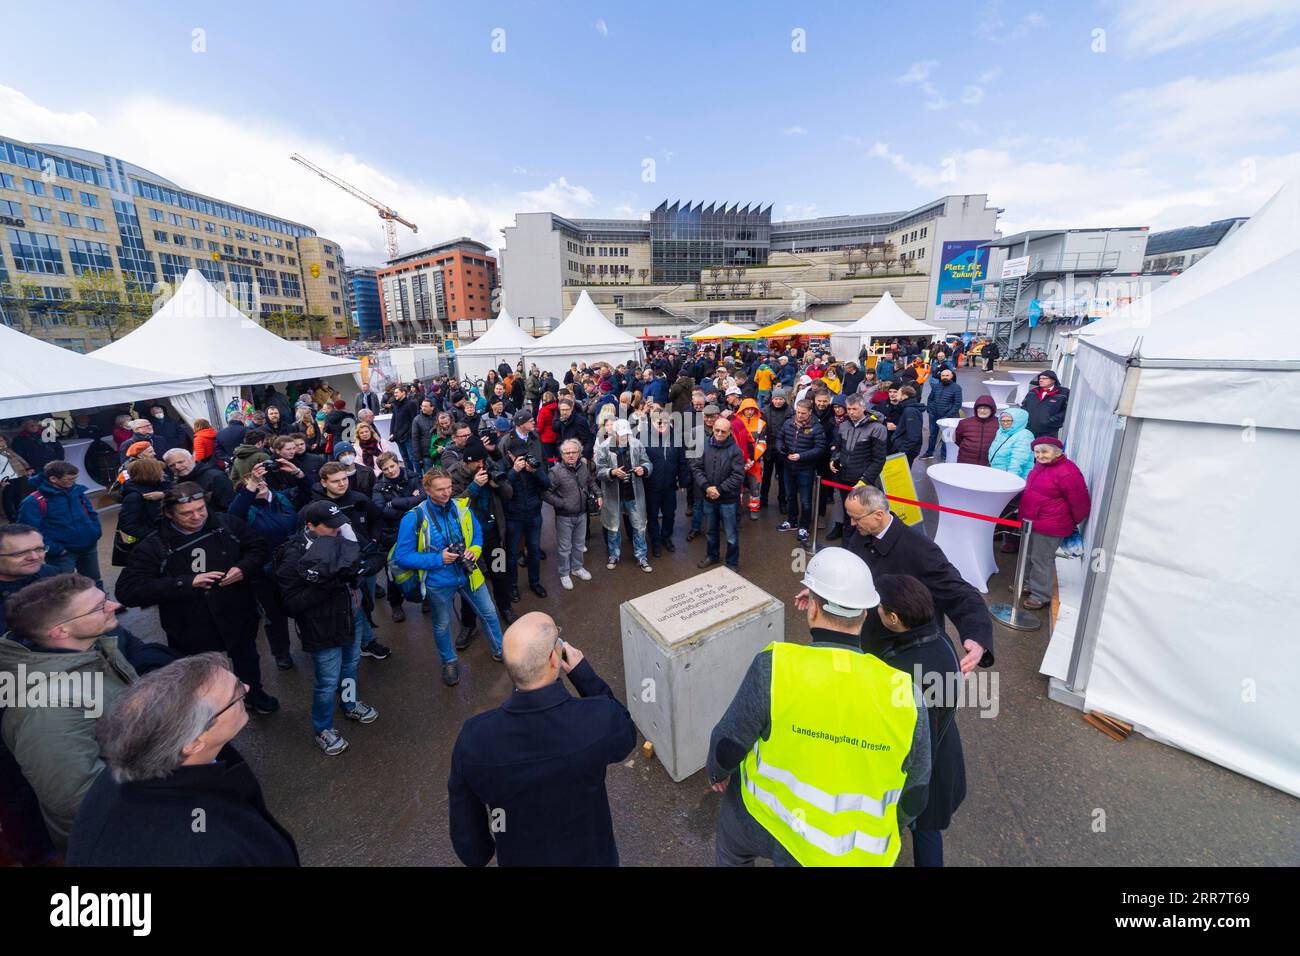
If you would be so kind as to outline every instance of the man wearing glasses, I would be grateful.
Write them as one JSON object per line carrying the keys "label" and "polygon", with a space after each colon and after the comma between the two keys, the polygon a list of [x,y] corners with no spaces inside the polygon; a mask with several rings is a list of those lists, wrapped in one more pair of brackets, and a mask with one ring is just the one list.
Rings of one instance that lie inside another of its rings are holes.
{"label": "man wearing glasses", "polygon": [[280,703],[262,689],[256,639],[260,618],[251,581],[261,572],[269,557],[269,544],[231,514],[210,514],[202,488],[193,482],[182,482],[166,491],[163,501],[163,518],[158,529],[133,547],[130,558],[117,583],[117,595],[126,606],[159,607],[160,622],[171,647],[185,655],[222,650],[230,655],[235,674],[250,687],[247,704],[261,715],[276,712]]}
{"label": "man wearing glasses", "polygon": [[138,675],[121,651],[113,631],[120,605],[108,599],[92,579],[76,574],[61,574],[32,583],[5,603],[9,630],[0,641],[0,669],[19,691],[18,706],[5,708],[0,735],[36,794],[50,836],[59,852],[64,851],[79,804],[104,766],[94,729],[105,709]]}
{"label": "man wearing glasses", "polygon": [[[118,698],[98,729],[108,770],[100,775],[82,803],[70,841],[68,863],[78,866],[295,866],[300,863],[293,838],[267,811],[259,782],[231,742],[249,721],[242,703],[248,688],[229,670],[223,655],[206,653],[182,659],[137,681]],[[203,828],[195,828],[195,808],[202,808]]]}
{"label": "man wearing glasses", "polygon": [[[505,665],[515,689],[510,698],[498,708],[469,719],[462,728],[455,745],[448,784],[450,834],[457,856],[468,866],[485,866],[495,854],[500,866],[617,866],[619,861],[605,781],[607,765],[624,760],[636,745],[636,729],[628,712],[578,649],[562,640],[560,627],[543,612],[523,614],[504,637]],[[558,678],[566,673],[580,696],[573,698]]]}

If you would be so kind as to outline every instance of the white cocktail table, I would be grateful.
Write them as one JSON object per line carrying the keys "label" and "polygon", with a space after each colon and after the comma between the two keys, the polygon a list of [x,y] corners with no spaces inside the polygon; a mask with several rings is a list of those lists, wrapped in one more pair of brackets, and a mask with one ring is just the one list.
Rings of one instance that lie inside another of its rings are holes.
{"label": "white cocktail table", "polygon": [[[963,401],[963,409],[970,413],[970,417],[974,415],[975,400]],[[1008,407],[1006,403],[998,402],[995,399],[996,412],[999,413]]]}
{"label": "white cocktail table", "polygon": [[945,418],[937,420],[937,424],[941,430],[941,438],[944,444],[945,452],[944,462],[951,463],[956,462],[959,450],[955,440],[955,429],[962,419],[958,418]]}
{"label": "white cocktail table", "polygon": [[[934,486],[939,505],[998,518],[1014,496],[1024,489],[1024,480],[1007,472],[980,465],[946,463],[930,467],[926,474]],[[934,541],[966,581],[982,593],[987,593],[987,581],[998,570],[993,550],[994,523],[941,511]]]}
{"label": "white cocktail table", "polygon": [[981,384],[999,406],[1003,407],[1007,404],[1020,399],[1011,397],[1018,394],[1019,382],[1012,380],[984,380]]}
{"label": "white cocktail table", "polygon": [[374,424],[385,449],[391,452],[404,462],[401,450],[397,443],[390,440],[392,417],[391,413],[375,415]]}
{"label": "white cocktail table", "polygon": [[1018,369],[1013,370],[1009,369],[1003,372],[1014,379],[1018,386],[1013,400],[1018,404],[1024,400],[1037,377],[1041,374],[1042,371]]}
{"label": "white cocktail table", "polygon": [[87,451],[94,442],[90,439],[73,439],[62,442],[65,452],[66,461],[79,469],[79,476],[77,482],[81,484],[91,493],[106,490],[88,471],[85,462]]}

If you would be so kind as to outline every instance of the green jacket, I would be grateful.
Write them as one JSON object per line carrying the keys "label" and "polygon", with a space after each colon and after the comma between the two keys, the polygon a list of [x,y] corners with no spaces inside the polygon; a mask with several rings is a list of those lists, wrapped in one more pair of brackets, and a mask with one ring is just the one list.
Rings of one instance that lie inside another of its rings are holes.
{"label": "green jacket", "polygon": [[258,462],[270,460],[270,455],[265,450],[254,445],[240,444],[235,450],[232,460],[229,475],[234,484],[239,484]]}
{"label": "green jacket", "polygon": [[102,636],[91,650],[83,652],[43,652],[30,649],[7,634],[0,638],[0,673],[16,692],[16,702],[6,692],[0,734],[38,797],[47,828],[60,852],[65,851],[70,831],[82,799],[105,766],[95,734],[97,719],[138,675],[119,650],[117,636]]}

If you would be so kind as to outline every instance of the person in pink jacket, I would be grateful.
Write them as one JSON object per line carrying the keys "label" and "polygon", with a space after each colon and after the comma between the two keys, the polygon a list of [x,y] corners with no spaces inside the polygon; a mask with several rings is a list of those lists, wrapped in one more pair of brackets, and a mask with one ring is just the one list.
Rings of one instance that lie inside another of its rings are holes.
{"label": "person in pink jacket", "polygon": [[1043,608],[1050,600],[1054,577],[1054,561],[1056,550],[1063,539],[1071,535],[1090,514],[1091,501],[1084,477],[1077,466],[1065,456],[1060,440],[1050,435],[1034,438],[1032,445],[1035,463],[1027,477],[1019,508],[1019,519],[1034,522],[1030,536],[1026,583],[1030,595],[1022,602],[1025,609]]}

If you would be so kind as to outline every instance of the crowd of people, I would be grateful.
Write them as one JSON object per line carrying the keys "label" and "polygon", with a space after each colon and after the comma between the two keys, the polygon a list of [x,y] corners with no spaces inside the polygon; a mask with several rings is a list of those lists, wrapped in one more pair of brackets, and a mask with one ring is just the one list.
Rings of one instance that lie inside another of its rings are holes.
{"label": "crowd of people", "polygon": [[[924,534],[893,518],[878,481],[888,456],[933,457],[940,418],[960,416],[963,397],[949,349],[902,341],[872,360],[838,362],[825,353],[710,347],[659,351],[642,364],[573,365],[558,378],[549,370],[504,364],[476,384],[445,376],[360,393],[352,407],[323,383],[257,391],[254,409],[185,424],[159,404],[144,418],[119,417],[111,434],[120,459],[112,563],[122,569],[109,597],[97,559],[103,524],[55,436],[32,419],[0,450],[8,524],[0,528],[0,669],[80,676],[102,690],[95,720],[83,716],[85,694],[52,707],[7,709],[0,720],[0,784],[7,793],[0,831],[21,859],[98,863],[297,863],[294,840],[268,813],[255,777],[230,743],[253,713],[267,717],[281,708],[262,683],[259,631],[277,668],[296,667],[289,622],[314,673],[310,734],[324,756],[348,749],[338,719],[370,725],[380,710],[359,697],[360,659],[388,660],[392,651],[374,638],[379,597],[397,623],[411,607],[428,616],[446,686],[460,682],[459,656],[482,631],[488,658],[505,666],[517,691],[501,709],[467,722],[457,743],[450,782],[452,841],[465,863],[616,863],[603,768],[630,752],[636,737],[626,710],[547,615],[518,613],[521,570],[536,597],[593,586],[587,544],[599,534],[608,575],[628,556],[647,575],[662,553],[704,538],[697,567],[742,567],[741,531],[775,501],[780,528],[812,550],[814,526],[832,512],[825,539],[862,566],[823,572],[853,583],[855,597],[811,574],[800,600],[817,644],[855,647],[888,662],[908,641],[928,647],[952,620],[964,653],[939,663],[962,673],[992,663],[992,631],[983,602]],[[1035,521],[1026,607],[1049,600],[1055,549],[1089,513],[1087,489],[1059,439],[1069,395],[1049,370],[1020,408],[1002,409],[984,395],[955,430],[960,461],[1011,471],[1028,479],[1019,510]],[[918,863],[942,862],[941,833],[964,792],[958,737],[920,709],[896,728],[915,757],[892,830],[912,822]],[[708,768],[716,789],[741,770],[761,733],[772,675],[794,661],[782,650],[754,667],[715,735]],[[796,853],[766,810],[732,787],[719,822],[718,862],[821,862],[816,853]],[[182,810],[197,792],[229,802],[228,847],[186,840]],[[140,642],[115,620],[121,606],[157,609],[166,644]],[[501,791],[542,795],[509,811],[533,823],[500,835],[486,816]],[[526,783],[506,776],[521,747],[536,754]],[[156,822],[139,817],[142,792],[159,791]],[[548,510],[554,531],[553,562],[540,543]],[[533,713],[558,706],[549,730],[538,730]],[[549,823],[574,832],[569,842],[539,834]],[[870,663],[849,668],[868,684],[881,678]],[[942,812],[924,809],[940,782]],[[569,698],[560,676],[566,673],[581,697]],[[862,858],[893,861],[897,847]],[[387,439],[374,419],[391,413]]]}

